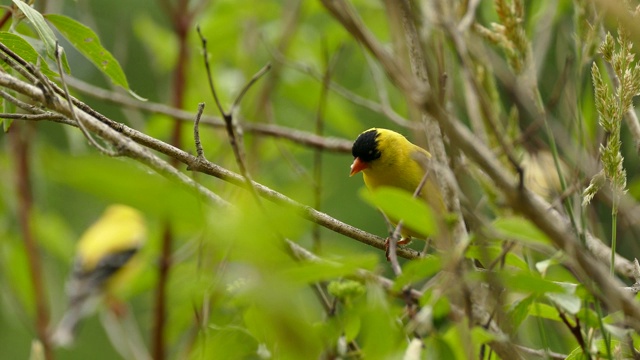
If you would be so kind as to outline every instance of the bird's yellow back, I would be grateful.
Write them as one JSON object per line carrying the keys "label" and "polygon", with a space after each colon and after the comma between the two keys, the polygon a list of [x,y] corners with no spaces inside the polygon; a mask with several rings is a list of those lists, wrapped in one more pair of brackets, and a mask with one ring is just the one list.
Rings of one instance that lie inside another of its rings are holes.
{"label": "bird's yellow back", "polygon": [[106,209],[102,217],[85,232],[77,245],[77,252],[79,264],[83,270],[90,270],[96,267],[96,266],[105,255],[124,251],[141,247],[146,237],[146,229],[142,214],[137,210],[125,205],[112,205]]}

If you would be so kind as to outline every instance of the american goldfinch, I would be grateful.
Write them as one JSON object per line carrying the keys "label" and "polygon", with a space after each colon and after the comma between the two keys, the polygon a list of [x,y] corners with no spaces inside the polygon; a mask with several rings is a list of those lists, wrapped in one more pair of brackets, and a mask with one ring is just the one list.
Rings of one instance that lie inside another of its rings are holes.
{"label": "american goldfinch", "polygon": [[[367,188],[372,191],[383,186],[401,188],[413,194],[425,175],[424,164],[432,156],[429,152],[407,140],[403,135],[390,130],[379,128],[372,128],[361,133],[355,141],[352,148],[352,153],[354,160],[351,168],[350,177],[362,171],[364,181]],[[426,201],[434,210],[444,212],[445,207],[440,193],[433,181],[428,179],[420,193],[420,197]],[[422,238],[426,236],[406,227],[402,229],[402,238],[399,243],[404,244],[408,243],[412,236]],[[391,218],[392,222],[397,221]]]}
{"label": "american goldfinch", "polygon": [[59,346],[69,346],[73,341],[76,328],[80,320],[92,312],[100,299],[101,295],[107,294],[117,285],[118,281],[124,279],[135,255],[143,244],[146,238],[146,228],[142,214],[137,210],[125,205],[112,205],[107,208],[103,214],[82,236],[77,244],[76,251],[76,257],[71,275],[66,287],[69,304],[69,308],[52,335],[52,341]]}

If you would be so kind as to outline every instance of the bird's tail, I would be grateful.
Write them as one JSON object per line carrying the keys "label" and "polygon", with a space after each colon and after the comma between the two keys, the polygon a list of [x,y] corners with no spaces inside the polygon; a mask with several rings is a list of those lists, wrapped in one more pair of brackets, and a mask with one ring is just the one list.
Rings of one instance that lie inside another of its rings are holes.
{"label": "bird's tail", "polygon": [[79,322],[83,316],[80,307],[71,307],[65,314],[51,334],[51,341],[54,346],[59,347],[68,347],[74,343],[75,335]]}

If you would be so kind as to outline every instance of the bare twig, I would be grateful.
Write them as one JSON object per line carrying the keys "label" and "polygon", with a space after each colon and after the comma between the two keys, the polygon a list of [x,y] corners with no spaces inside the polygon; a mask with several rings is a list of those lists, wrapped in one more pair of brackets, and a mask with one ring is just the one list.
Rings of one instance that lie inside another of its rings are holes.
{"label": "bare twig", "polygon": [[240,92],[235,99],[230,109],[229,113],[233,114],[240,103],[242,99],[248,90],[264,75],[271,69],[271,64],[267,64],[254,75],[246,85],[242,88]]}
{"label": "bare twig", "polygon": [[[265,124],[248,121],[237,122],[242,128],[244,132],[251,133],[285,139],[296,143],[314,148],[320,148],[326,151],[350,154],[351,150],[352,141],[345,139],[326,137],[319,137],[311,133],[299,130],[271,124]],[[162,104],[147,102],[143,102],[115,92],[105,90],[73,78],[68,78],[67,81],[73,87],[89,96],[107,101],[127,107],[138,109],[149,112],[167,115],[183,122],[192,122],[196,116],[193,113]],[[219,128],[225,128],[225,123],[221,118],[207,115],[202,115],[201,120],[202,124]]]}
{"label": "bare twig", "polygon": [[204,158],[204,151],[200,140],[199,127],[200,121],[205,105],[204,103],[199,103],[197,113],[194,124],[194,138],[196,150],[197,157],[200,158]]}
{"label": "bare twig", "polygon": [[197,32],[201,41],[201,47],[203,51],[203,57],[206,70],[209,87],[211,92],[213,96],[217,107],[223,118],[226,113],[218,97],[213,81],[211,74],[212,73],[210,68],[209,59],[207,51],[207,39],[203,35],[201,31],[200,26],[196,26]]}

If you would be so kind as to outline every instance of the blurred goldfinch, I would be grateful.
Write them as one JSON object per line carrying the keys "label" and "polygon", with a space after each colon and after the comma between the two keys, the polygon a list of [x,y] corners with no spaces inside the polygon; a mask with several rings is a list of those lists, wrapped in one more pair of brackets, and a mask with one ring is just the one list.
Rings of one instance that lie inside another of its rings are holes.
{"label": "blurred goldfinch", "polygon": [[126,278],[127,270],[131,265],[135,255],[142,246],[146,238],[146,228],[142,214],[137,210],[125,205],[112,205],[107,208],[103,214],[82,236],[77,245],[74,267],[66,288],[69,304],[69,308],[52,335],[52,342],[59,346],[69,346],[73,341],[76,328],[80,320],[92,312],[103,294],[109,294],[117,285],[119,280]]}
{"label": "blurred goldfinch", "polygon": [[[431,156],[429,152],[407,140],[403,135],[390,130],[379,128],[372,128],[361,133],[355,141],[352,148],[352,153],[354,160],[351,168],[350,177],[362,171],[364,182],[368,189],[373,190],[383,186],[401,188],[413,194],[425,175],[424,165]],[[428,179],[419,196],[426,201],[435,211],[444,212],[445,208],[441,194],[432,180]],[[409,228],[403,227],[402,232],[403,239],[398,243],[404,244],[409,242],[412,236],[422,238],[426,237]]]}

